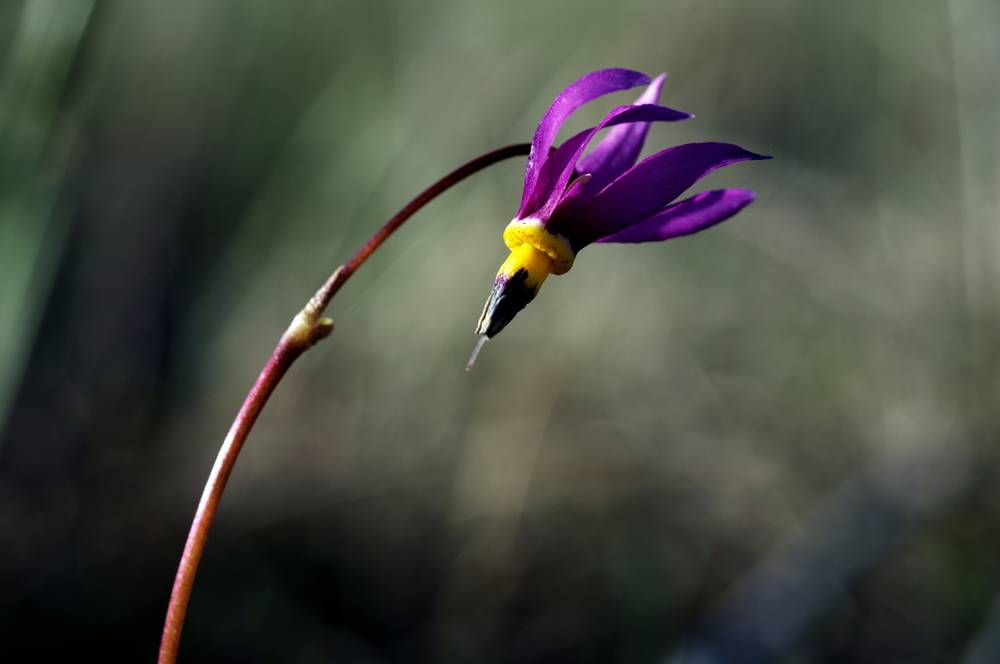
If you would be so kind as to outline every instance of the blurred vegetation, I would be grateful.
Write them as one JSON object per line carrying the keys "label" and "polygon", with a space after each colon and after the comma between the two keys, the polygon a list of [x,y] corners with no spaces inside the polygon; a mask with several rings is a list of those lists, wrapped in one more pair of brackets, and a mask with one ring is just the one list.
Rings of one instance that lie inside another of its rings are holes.
{"label": "blurred vegetation", "polygon": [[[1000,660],[1000,497],[997,462],[1000,332],[1000,5],[991,0],[843,1],[420,2],[8,0],[0,5],[0,626],[4,661],[50,661],[86,653],[105,661],[151,661],[185,531],[221,437],[277,336],[322,279],[415,192],[461,162],[500,145],[527,140],[552,96],[584,72],[611,65],[668,73],[667,104],[699,115],[696,121],[653,128],[646,150],[694,140],[727,140],[777,159],[713,174],[700,187],[751,186],[760,199],[737,219],[702,235],[663,245],[591,247],[487,348],[472,374],[463,371],[479,309],[504,251],[499,235],[519,202],[521,163],[505,163],[455,189],[413,220],[356,275],[331,307],[337,331],[295,367],[262,417],[235,471],[194,592],[181,654],[184,661],[505,662],[987,662]],[[568,134],[631,96],[622,94],[575,115]]]}

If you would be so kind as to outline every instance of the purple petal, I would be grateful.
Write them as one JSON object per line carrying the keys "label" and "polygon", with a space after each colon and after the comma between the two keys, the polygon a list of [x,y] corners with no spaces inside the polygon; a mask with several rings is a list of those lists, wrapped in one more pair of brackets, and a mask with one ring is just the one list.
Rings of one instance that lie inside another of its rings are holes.
{"label": "purple petal", "polygon": [[548,156],[550,148],[563,122],[578,108],[591,100],[615,92],[650,83],[649,77],[643,73],[625,69],[614,68],[590,72],[579,79],[559,94],[547,110],[535,132],[526,168],[521,208],[518,214],[520,218],[534,190],[541,168]]}
{"label": "purple petal", "polygon": [[697,181],[715,169],[740,161],[770,159],[731,144],[708,142],[682,145],[666,149],[643,160],[615,180],[602,191],[582,204],[573,217],[569,228],[552,230],[568,236],[576,248],[619,232],[659,211]]}
{"label": "purple petal", "polygon": [[[640,154],[650,126],[650,123],[636,123],[617,127],[610,131],[600,143],[577,164],[577,170],[582,173],[591,173],[593,177],[590,186],[592,191],[598,192],[617,177],[634,165]],[[665,73],[659,75],[633,104],[638,105],[657,103],[662,87],[667,77]]]}
{"label": "purple petal", "polygon": [[553,213],[553,218],[559,214],[567,214],[573,211],[583,200],[588,188],[588,184],[593,177],[589,174],[583,174],[578,177],[568,186],[563,194],[559,198],[558,203]]}
{"label": "purple petal", "polygon": [[661,211],[615,234],[597,240],[597,242],[636,243],[660,241],[676,237],[693,234],[726,220],[751,203],[756,198],[753,191],[742,189],[724,189],[704,192],[670,205]]}
{"label": "purple petal", "polygon": [[[533,194],[523,206],[518,218],[523,218],[529,214],[542,219],[548,219],[563,193],[572,175],[574,167],[588,144],[598,131],[606,127],[637,122],[674,121],[690,119],[690,114],[653,104],[638,106],[621,106],[614,109],[596,126],[580,132],[569,139],[550,155],[540,171]],[[588,191],[600,191],[589,185]]]}

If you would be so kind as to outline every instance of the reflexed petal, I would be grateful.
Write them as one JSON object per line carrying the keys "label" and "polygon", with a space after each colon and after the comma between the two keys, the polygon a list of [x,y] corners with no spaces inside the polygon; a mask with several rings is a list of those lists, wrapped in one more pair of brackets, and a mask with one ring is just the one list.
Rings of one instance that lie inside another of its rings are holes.
{"label": "reflexed petal", "polygon": [[526,168],[521,207],[517,215],[521,217],[534,190],[540,171],[548,156],[550,148],[561,126],[568,117],[581,106],[594,99],[615,92],[650,83],[649,77],[641,72],[617,68],[589,72],[559,94],[547,110],[535,132]]}
{"label": "reflexed petal", "polygon": [[[617,177],[635,164],[641,152],[650,124],[646,123],[635,123],[614,128],[595,146],[593,150],[581,159],[577,165],[577,170],[582,173],[590,173],[594,176],[590,186],[592,191],[598,192]],[[661,89],[668,75],[662,73],[649,85],[645,91],[633,104],[637,105],[652,104],[657,103]]]}
{"label": "reflexed petal", "polygon": [[[549,155],[548,159],[542,167],[533,194],[523,207],[523,212],[541,219],[548,219],[558,202],[572,175],[575,165],[593,137],[603,128],[627,123],[683,120],[691,118],[690,114],[654,104],[648,104],[640,106],[621,106],[614,109],[596,126],[580,132],[569,139]],[[592,191],[596,190],[588,185],[588,189]],[[528,216],[520,213],[518,217]]]}
{"label": "reflexed petal", "polygon": [[587,191],[588,185],[592,178],[591,174],[583,174],[572,181],[565,191],[560,197],[557,205],[553,213],[553,217],[563,213],[569,213],[577,207],[582,201]]}
{"label": "reflexed petal", "polygon": [[596,242],[635,243],[660,241],[676,237],[693,234],[726,220],[751,203],[756,198],[753,191],[742,189],[724,189],[704,192],[670,205],[659,212],[613,235],[602,238]]}
{"label": "reflexed petal", "polygon": [[565,234],[577,248],[616,233],[656,213],[704,176],[716,169],[739,161],[769,159],[732,144],[711,142],[688,144],[672,147],[646,158],[619,177],[600,193],[584,202],[573,216],[570,227],[551,230]]}

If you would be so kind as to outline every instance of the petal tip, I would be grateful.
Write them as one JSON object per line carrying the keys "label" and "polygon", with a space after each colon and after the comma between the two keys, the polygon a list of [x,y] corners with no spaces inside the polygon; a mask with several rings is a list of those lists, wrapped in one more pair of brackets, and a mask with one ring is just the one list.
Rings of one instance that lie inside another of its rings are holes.
{"label": "petal tip", "polygon": [[[717,190],[722,191],[729,195],[733,196],[741,201],[752,202],[757,199],[757,193],[753,190],[738,188],[731,188],[724,190]],[[705,192],[709,194],[713,192]]]}
{"label": "petal tip", "polygon": [[609,68],[593,71],[583,77],[593,76],[612,75],[621,76],[630,78],[633,83],[633,87],[648,84],[653,80],[650,76],[641,71],[625,68],[618,67],[616,68]]}
{"label": "petal tip", "polygon": [[737,145],[733,145],[741,154],[737,157],[737,161],[761,161],[773,159],[773,156],[764,154],[757,153]]}

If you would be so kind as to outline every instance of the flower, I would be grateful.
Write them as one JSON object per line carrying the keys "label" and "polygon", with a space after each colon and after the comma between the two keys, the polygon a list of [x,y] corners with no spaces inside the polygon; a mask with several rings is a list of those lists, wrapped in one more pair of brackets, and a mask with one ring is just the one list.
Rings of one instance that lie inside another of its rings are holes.
{"label": "flower", "polygon": [[[717,168],[741,161],[769,159],[732,144],[713,142],[685,144],[666,149],[636,163],[651,122],[688,120],[694,116],[656,104],[666,77],[665,73],[653,79],[640,72],[623,69],[605,69],[586,74],[559,94],[545,113],[534,135],[526,167],[520,208],[502,235],[511,252],[499,270],[475,331],[481,338],[469,366],[485,340],[496,335],[533,299],[548,275],[569,272],[579,251],[590,244],[610,242],[631,243],[658,241],[695,233],[733,216],[754,199],[754,193],[744,189],[724,189],[705,192],[677,202],[672,202],[699,179]],[[648,86],[634,104],[615,107],[596,126],[583,130],[553,149],[554,138],[565,120],[580,107],[597,97],[643,85]],[[583,153],[600,129],[614,127],[587,155]]]}

